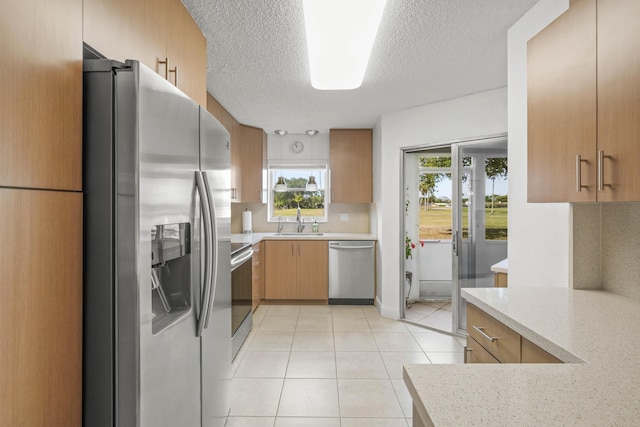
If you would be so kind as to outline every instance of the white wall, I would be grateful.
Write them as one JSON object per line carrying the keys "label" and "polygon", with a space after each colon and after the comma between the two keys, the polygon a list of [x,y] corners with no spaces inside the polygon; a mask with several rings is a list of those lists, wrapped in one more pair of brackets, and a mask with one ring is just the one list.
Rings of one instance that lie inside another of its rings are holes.
{"label": "white wall", "polygon": [[401,243],[401,231],[402,193],[400,179],[401,147],[421,145],[436,145],[456,140],[467,139],[504,133],[507,129],[507,88],[494,90],[385,115],[374,130],[374,201],[377,206],[377,232],[379,241],[378,262],[378,277],[379,291],[376,296],[382,315],[391,318],[400,318],[400,302],[401,266],[403,251]]}
{"label": "white wall", "polygon": [[527,41],[566,10],[569,5],[569,0],[541,0],[508,31],[508,94],[509,116],[508,122],[509,178],[509,245],[508,249],[509,267],[509,287],[552,286],[569,287],[570,217],[570,204],[530,204],[526,203],[527,177],[527,86],[526,75]]}

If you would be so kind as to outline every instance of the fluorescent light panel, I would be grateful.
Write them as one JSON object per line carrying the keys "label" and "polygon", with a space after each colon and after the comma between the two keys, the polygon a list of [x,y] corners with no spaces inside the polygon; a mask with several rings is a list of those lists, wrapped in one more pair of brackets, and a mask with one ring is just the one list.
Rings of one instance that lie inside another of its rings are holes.
{"label": "fluorescent light panel", "polygon": [[358,88],[362,83],[378,28],[385,6],[386,0],[303,0],[306,33],[312,86],[320,90],[346,90]]}

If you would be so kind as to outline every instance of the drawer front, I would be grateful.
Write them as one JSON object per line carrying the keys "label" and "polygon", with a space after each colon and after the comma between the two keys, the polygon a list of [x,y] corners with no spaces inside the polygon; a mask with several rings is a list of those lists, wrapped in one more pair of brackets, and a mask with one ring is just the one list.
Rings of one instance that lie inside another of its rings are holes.
{"label": "drawer front", "polygon": [[521,363],[521,352],[520,335],[478,308],[468,302],[467,307],[467,332],[475,341],[479,343],[499,361],[503,363]]}
{"label": "drawer front", "polygon": [[467,344],[465,350],[465,363],[501,363],[494,357],[471,337],[467,335]]}

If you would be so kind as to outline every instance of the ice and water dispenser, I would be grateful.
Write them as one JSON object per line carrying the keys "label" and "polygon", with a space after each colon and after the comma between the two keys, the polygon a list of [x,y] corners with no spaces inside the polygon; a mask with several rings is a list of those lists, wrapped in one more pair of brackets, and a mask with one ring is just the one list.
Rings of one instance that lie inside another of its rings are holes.
{"label": "ice and water dispenser", "polygon": [[152,299],[152,333],[157,334],[177,322],[189,312],[191,307],[191,230],[190,223],[173,223],[175,224],[154,225],[151,231],[152,257],[151,279]]}

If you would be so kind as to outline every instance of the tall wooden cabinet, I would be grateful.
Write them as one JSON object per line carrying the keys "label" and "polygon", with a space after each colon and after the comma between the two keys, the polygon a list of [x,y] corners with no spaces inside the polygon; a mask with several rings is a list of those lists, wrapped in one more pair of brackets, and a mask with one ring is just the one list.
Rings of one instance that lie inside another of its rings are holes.
{"label": "tall wooden cabinet", "polygon": [[530,202],[640,201],[640,169],[636,166],[640,158],[637,141],[640,136],[640,121],[633,119],[640,115],[640,51],[636,48],[640,43],[640,2],[633,0],[574,0],[569,10],[528,42],[528,198]]}
{"label": "tall wooden cabinet", "polygon": [[372,152],[372,129],[330,129],[330,166],[331,202],[338,203],[373,203],[373,180],[372,169],[373,165]]}
{"label": "tall wooden cabinet", "polygon": [[328,300],[328,241],[278,240],[270,240],[265,242],[266,246],[265,298],[269,300]]}
{"label": "tall wooden cabinet", "polygon": [[0,222],[2,226],[2,238],[0,242],[0,298],[2,305],[0,312],[0,379],[0,410],[2,425],[31,427],[44,426],[81,426],[82,397],[82,193],[0,188]]}
{"label": "tall wooden cabinet", "polygon": [[0,221],[2,227],[0,246],[0,329],[0,424],[10,426],[80,426],[82,422],[82,203],[82,48],[82,0],[61,0],[56,2],[26,1],[5,2],[0,19],[0,47],[4,62],[0,74]]}
{"label": "tall wooden cabinet", "polygon": [[63,0],[56,2],[44,2],[33,0],[6,3],[0,16],[0,27],[2,31],[0,46],[4,62],[0,70],[0,163],[0,186],[31,188],[45,188],[77,191],[82,187],[82,0]]}
{"label": "tall wooden cabinet", "polygon": [[106,57],[117,60],[136,59],[165,77],[202,106],[207,106],[206,77],[206,40],[198,26],[180,0],[149,0],[139,1],[117,0],[84,0],[84,18],[83,41]]}

